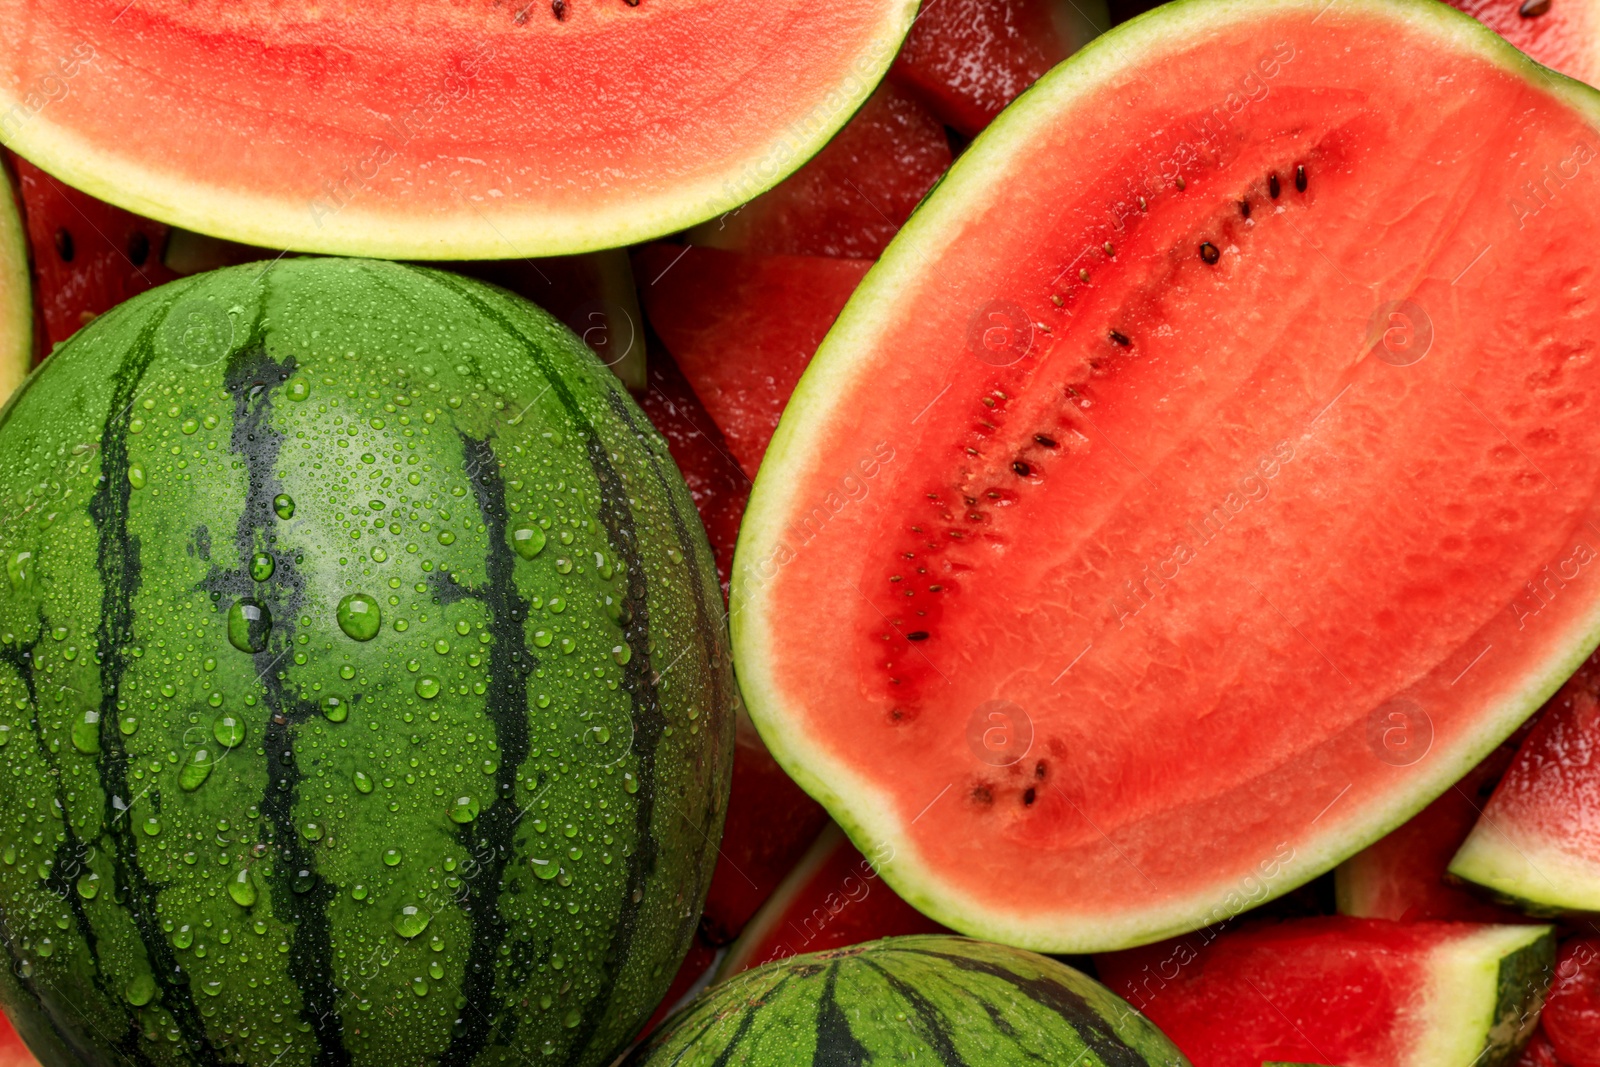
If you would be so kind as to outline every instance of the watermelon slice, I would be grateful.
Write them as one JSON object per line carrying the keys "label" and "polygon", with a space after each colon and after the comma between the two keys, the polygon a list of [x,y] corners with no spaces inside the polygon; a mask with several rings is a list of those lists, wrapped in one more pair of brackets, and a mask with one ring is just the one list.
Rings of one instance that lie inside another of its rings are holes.
{"label": "watermelon slice", "polygon": [[1005,106],[1049,70],[1105,29],[1109,23],[1104,0],[926,0],[892,67],[892,78],[916,91],[940,120],[970,138],[984,128]]}
{"label": "watermelon slice", "polygon": [[4,402],[22,381],[33,361],[34,352],[33,307],[33,291],[30,282],[27,233],[20,211],[17,190],[9,170],[0,159],[0,403]]}
{"label": "watermelon slice", "polygon": [[1450,873],[1518,902],[1535,913],[1554,914],[1563,911],[1600,911],[1600,658],[1591,658],[1562,688],[1520,750],[1450,865]]}
{"label": "watermelon slice", "polygon": [[36,282],[40,323],[39,356],[68,338],[89,321],[127,299],[177,276],[162,264],[161,255],[167,236],[167,227],[113,206],[59,181],[21,157],[11,156],[18,178]]}
{"label": "watermelon slice", "polygon": [[1546,66],[1590,84],[1600,83],[1600,0],[1446,0],[1453,6],[1478,19],[1502,35],[1522,51]]}
{"label": "watermelon slice", "polygon": [[788,398],[818,345],[871,265],[867,261],[793,256],[763,256],[688,246],[654,245],[641,250],[636,260],[645,314],[727,439],[729,449],[747,474],[753,479]]}
{"label": "watermelon slice", "polygon": [[1542,1025],[1540,1029],[1536,1030],[1523,1050],[1521,1057],[1517,1062],[1517,1067],[1574,1067],[1560,1059],[1543,1030]]}
{"label": "watermelon slice", "polygon": [[904,898],[961,932],[1060,953],[1126,947],[1213,922],[1309,880],[1401,824],[1481,761],[1577,667],[1600,635],[1600,425],[1585,409],[1600,389],[1600,363],[1572,357],[1600,341],[1584,283],[1600,233],[1600,202],[1569,187],[1556,208],[1512,196],[1549,161],[1569,174],[1589,160],[1600,94],[1543,70],[1459,11],[1421,0],[1240,0],[1171,5],[1110,32],[1043,79],[967,150],[857,290],[795,391],[761,468],[735,556],[732,620],[744,698],[771,752],[861,845],[893,845],[882,874]]}
{"label": "watermelon slice", "polygon": [[1534,1029],[1556,952],[1550,927],[1439,923],[1408,923],[1329,917],[1252,925],[1210,939],[1203,933],[1095,959],[1100,979],[1164,1031],[1198,1067],[1258,1067],[1264,1062],[1346,1065],[1356,1067],[1507,1067]]}
{"label": "watermelon slice", "polygon": [[766,254],[844,257],[875,259],[951,162],[953,156],[943,126],[905,91],[886,81],[822,151],[783,183],[733,212],[696,228],[689,235],[690,244]]}
{"label": "watermelon slice", "polygon": [[514,0],[506,3],[400,0],[358,5],[272,0],[219,2],[94,0],[65,5],[5,0],[0,5],[0,139],[66,182],[145,216],[249,244],[342,254],[437,259],[556,255],[624,245],[715,217],[776,183],[815,153],[861,104],[886,70],[915,13],[915,0],[878,0],[832,8],[796,0],[732,0],[735,6],[635,0]]}
{"label": "watermelon slice", "polygon": [[715,981],[720,982],[740,972],[777,959],[846,947],[891,936],[946,932],[943,927],[920,914],[880,881],[874,861],[863,856],[836,825],[830,823],[772,896],[754,917],[719,965]]}
{"label": "watermelon slice", "polygon": [[1447,867],[1476,821],[1516,749],[1503,745],[1411,820],[1340,865],[1336,872],[1336,895],[1340,915],[1408,921],[1441,920],[1498,923],[1524,921],[1518,913],[1496,905],[1448,878]]}
{"label": "watermelon slice", "polygon": [[1554,1054],[1571,1067],[1600,1067],[1600,937],[1586,936],[1569,939],[1561,945],[1549,998],[1541,1019],[1541,1027]]}

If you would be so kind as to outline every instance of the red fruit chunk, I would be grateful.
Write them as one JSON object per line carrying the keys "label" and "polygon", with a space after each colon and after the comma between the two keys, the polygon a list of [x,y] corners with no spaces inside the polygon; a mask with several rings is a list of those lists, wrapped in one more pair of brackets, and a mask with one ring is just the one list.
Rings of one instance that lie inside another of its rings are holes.
{"label": "red fruit chunk", "polygon": [[1600,1067],[1600,937],[1588,936],[1570,939],[1562,945],[1557,961],[1556,974],[1541,1020],[1543,1030],[1556,1054],[1571,1067]]}
{"label": "red fruit chunk", "polygon": [[36,285],[36,301],[43,327],[39,334],[42,356],[89,321],[131,297],[177,277],[160,260],[169,227],[115,207],[68,186],[21,158],[11,155],[21,192]]}
{"label": "red fruit chunk", "polygon": [[924,0],[921,13],[910,31],[891,70],[891,77],[914,90],[941,121],[969,137],[976,135],[1023,90],[1089,40],[1097,32],[1083,10],[1104,9],[1100,4],[1075,5],[1069,0]]}
{"label": "red fruit chunk", "polygon": [[942,124],[905,91],[885,82],[822,151],[791,177],[737,210],[692,230],[691,244],[755,253],[876,259],[923,197],[949,166],[953,156]]}
{"label": "red fruit chunk", "polygon": [[1535,1032],[1522,1052],[1516,1067],[1573,1067],[1560,1059],[1541,1028]]}
{"label": "red fruit chunk", "polygon": [[38,1067],[38,1061],[23,1042],[6,1016],[0,1015],[0,1067]]}
{"label": "red fruit chunk", "polygon": [[820,342],[871,264],[865,261],[793,256],[762,256],[708,248],[653,245],[638,252],[635,265],[646,316],[726,438],[730,450],[748,476],[753,479],[788,398]]}

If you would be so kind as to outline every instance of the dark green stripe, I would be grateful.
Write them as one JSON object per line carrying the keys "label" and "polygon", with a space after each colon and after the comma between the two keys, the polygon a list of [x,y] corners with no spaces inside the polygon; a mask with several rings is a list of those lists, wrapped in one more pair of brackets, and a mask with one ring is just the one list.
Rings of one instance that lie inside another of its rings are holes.
{"label": "dark green stripe", "polygon": [[471,940],[461,989],[466,1005],[439,1063],[450,1066],[470,1064],[484,1049],[497,1022],[501,1028],[496,1044],[508,1045],[515,1039],[516,1015],[503,1013],[503,1005],[495,990],[495,964],[510,928],[499,907],[503,875],[513,849],[515,828],[520,817],[515,794],[518,772],[531,750],[525,679],[538,663],[525,649],[524,625],[530,606],[516,591],[512,551],[506,533],[508,513],[499,462],[490,443],[461,436],[466,472],[472,485],[487,534],[486,586],[475,593],[488,610],[491,640],[488,662],[489,687],[486,702],[501,756],[496,773],[496,798],[477,820],[460,828],[459,838],[474,862],[466,881]]}
{"label": "dark green stripe", "polygon": [[848,1021],[835,998],[835,987],[840,963],[836,960],[830,963],[819,1005],[816,1026],[816,1044],[812,1061],[813,1067],[860,1067],[870,1061],[871,1055],[850,1030]]}
{"label": "dark green stripe", "polygon": [[102,588],[97,642],[102,651],[99,779],[105,799],[103,833],[109,836],[116,888],[133,923],[157,982],[161,1004],[172,1015],[193,1061],[212,1067],[221,1063],[217,1049],[211,1044],[186,977],[163,933],[156,907],[160,887],[142,869],[128,807],[133,796],[128,779],[128,755],[117,725],[117,695],[129,665],[134,633],[133,605],[141,584],[140,544],[129,531],[131,493],[128,446],[129,421],[140,383],[155,358],[154,336],[166,317],[158,314],[147,323],[115,374],[102,438],[100,483],[88,509],[98,533],[97,568]]}
{"label": "dark green stripe", "polygon": [[858,961],[880,974],[892,990],[910,1005],[922,1030],[925,1039],[937,1054],[943,1067],[967,1067],[966,1062],[956,1049],[949,1028],[946,1024],[943,1013],[916,989],[888,971],[874,960],[861,956]]}
{"label": "dark green stripe", "polygon": [[[206,588],[232,596],[265,595],[270,612],[283,623],[273,629],[265,648],[252,657],[264,693],[267,784],[260,808],[270,827],[270,840],[278,856],[267,881],[275,915],[293,924],[286,970],[301,994],[300,1016],[309,1026],[318,1046],[312,1062],[322,1067],[347,1067],[353,1060],[343,1041],[328,911],[336,888],[318,875],[314,855],[296,830],[295,810],[302,773],[294,755],[293,725],[318,714],[317,704],[294,697],[283,683],[286,671],[279,666],[290,651],[292,620],[299,617],[305,597],[304,581],[295,564],[293,551],[277,549],[275,570],[264,590],[243,571],[223,572],[214,567]],[[282,363],[273,362],[260,338],[254,338],[231,358],[224,381],[236,404],[230,448],[246,462],[248,493],[235,530],[235,549],[243,565],[277,523],[271,500],[283,489],[275,471],[283,437],[271,426],[273,390],[295,373],[297,360],[291,355]],[[309,878],[315,881],[310,890],[296,891]]]}

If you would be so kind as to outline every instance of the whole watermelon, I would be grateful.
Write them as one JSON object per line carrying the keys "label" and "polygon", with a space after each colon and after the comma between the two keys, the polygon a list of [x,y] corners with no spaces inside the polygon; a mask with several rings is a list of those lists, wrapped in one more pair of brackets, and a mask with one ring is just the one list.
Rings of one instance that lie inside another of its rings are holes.
{"label": "whole watermelon", "polygon": [[62,346],[0,418],[0,805],[0,932],[9,961],[0,1001],[47,1065],[339,1065],[602,1064],[627,1041],[667,986],[691,935],[716,855],[729,774],[735,695],[711,553],[665,444],[618,385],[567,329],[516,296],[444,273],[386,263],[309,258],[221,271],[160,287],[113,310]]}

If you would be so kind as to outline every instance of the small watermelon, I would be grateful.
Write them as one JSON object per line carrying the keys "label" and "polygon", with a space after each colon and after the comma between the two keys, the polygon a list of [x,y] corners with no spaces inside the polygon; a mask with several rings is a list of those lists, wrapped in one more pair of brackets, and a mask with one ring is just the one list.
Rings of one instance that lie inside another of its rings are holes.
{"label": "small watermelon", "polygon": [[1031,1063],[1116,1067],[1188,1067],[1188,1061],[1155,1027],[1098,983],[1061,963],[1026,951],[942,934],[891,938],[848,948],[782,959],[742,973],[712,989],[663,1024],[625,1059],[621,1067],[787,1067],[797,1064],[842,1065],[889,1063],[1000,1065]]}
{"label": "small watermelon", "polygon": [[0,405],[20,385],[33,362],[35,353],[34,292],[30,279],[27,230],[19,208],[18,191],[4,158],[0,156]]}
{"label": "small watermelon", "polygon": [[1600,656],[1590,658],[1562,687],[1523,744],[1448,868],[1452,874],[1514,901],[1537,914],[1553,914],[1565,911],[1600,911]]}
{"label": "small watermelon", "polygon": [[822,151],[782,183],[734,211],[694,229],[687,237],[691,244],[747,252],[784,255],[877,258],[926,193],[950,165],[952,154],[943,126],[905,91],[886,81]]}
{"label": "small watermelon", "polygon": [[1556,944],[1549,927],[1389,921],[1331,917],[1250,924],[1230,932],[1208,931],[1094,959],[1103,981],[1164,1031],[1200,1067],[1257,1067],[1265,1061],[1384,1067],[1509,1067],[1536,1025],[1554,961]]}
{"label": "small watermelon", "polygon": [[1555,977],[1541,1020],[1541,1026],[1554,1054],[1571,1067],[1600,1067],[1600,937],[1592,936],[1573,937],[1562,944],[1555,968]]}
{"label": "small watermelon", "polygon": [[710,551],[664,443],[617,382],[564,326],[513,294],[444,272],[371,261],[296,259],[199,275],[137,297],[82,329],[47,362],[0,418],[0,557],[0,741],[0,855],[0,892],[8,906],[0,1002],[47,1065],[218,1065],[607,1063],[656,1006],[694,933],[725,810],[736,701]]}
{"label": "small watermelon", "polygon": [[803,954],[821,952],[899,935],[949,933],[914,909],[882,882],[872,861],[856,850],[836,824],[830,823],[745,928],[719,966],[717,981],[769,962]]}

